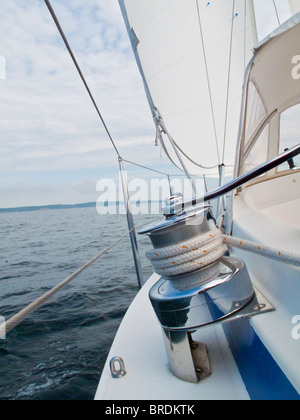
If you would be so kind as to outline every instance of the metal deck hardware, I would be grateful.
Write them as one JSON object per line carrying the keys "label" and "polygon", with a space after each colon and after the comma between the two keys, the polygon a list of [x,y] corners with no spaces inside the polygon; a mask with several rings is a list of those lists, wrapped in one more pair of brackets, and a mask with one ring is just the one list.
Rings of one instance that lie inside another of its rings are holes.
{"label": "metal deck hardware", "polygon": [[[111,373],[113,378],[118,379],[123,378],[126,374],[125,364],[122,358],[120,357],[114,357],[110,362],[110,367]],[[117,366],[118,364],[118,368]]]}
{"label": "metal deck hardware", "polygon": [[[211,370],[209,359],[209,351],[204,343],[195,342],[192,337],[193,332],[202,328],[227,322],[232,322],[243,317],[251,317],[274,309],[254,287],[249,276],[248,271],[243,261],[237,258],[230,256],[228,251],[223,251],[222,257],[213,258],[214,250],[211,250],[212,259],[205,268],[192,268],[201,260],[191,261],[191,271],[188,264],[182,264],[187,273],[162,275],[161,279],[150,290],[149,297],[158,319],[161,325],[170,367],[176,377],[189,382],[196,383],[210,376]],[[185,262],[184,250],[179,248],[191,248],[186,251],[187,258],[195,252],[205,255],[217,234],[215,222],[211,214],[211,210],[208,206],[189,212],[179,211],[180,203],[176,215],[144,228],[141,233],[147,233],[152,242],[156,256],[167,255],[163,260],[167,262],[175,260],[174,256],[168,259],[168,251],[175,249],[175,258],[184,256]],[[193,249],[196,238],[209,238],[208,243],[201,248]],[[171,204],[178,204],[178,200],[172,198]]]}

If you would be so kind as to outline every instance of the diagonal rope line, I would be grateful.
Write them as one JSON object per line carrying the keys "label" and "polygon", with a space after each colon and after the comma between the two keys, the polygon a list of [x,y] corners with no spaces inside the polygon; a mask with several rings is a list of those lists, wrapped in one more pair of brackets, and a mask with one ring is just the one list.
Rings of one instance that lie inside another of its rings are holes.
{"label": "diagonal rope line", "polygon": [[36,310],[43,305],[52,297],[91,265],[115,246],[121,242],[124,238],[128,236],[128,232],[120,238],[87,263],[80,268],[75,272],[63,281],[54,287],[39,298],[8,320],[5,324],[0,327],[5,328],[5,332],[8,333],[17,326],[25,319],[30,315]]}
{"label": "diagonal rope line", "polygon": [[121,157],[119,152],[113,139],[103,118],[101,113],[93,96],[78,63],[72,50],[65,35],[56,15],[51,5],[49,0],[45,0],[46,6],[47,6],[52,17],[63,40],[77,70],[87,91],[101,121],[110,140],[119,158],[120,157]]}
{"label": "diagonal rope line", "polygon": [[148,222],[135,228],[132,228],[130,231],[123,235],[117,240],[101,252],[87,263],[81,267],[67,278],[47,292],[39,298],[30,304],[18,313],[5,322],[0,325],[0,337],[5,335],[15,328],[21,323],[36,310],[46,303],[58,292],[62,289],[78,276],[90,266],[125,239],[131,232],[141,228],[148,224]]}

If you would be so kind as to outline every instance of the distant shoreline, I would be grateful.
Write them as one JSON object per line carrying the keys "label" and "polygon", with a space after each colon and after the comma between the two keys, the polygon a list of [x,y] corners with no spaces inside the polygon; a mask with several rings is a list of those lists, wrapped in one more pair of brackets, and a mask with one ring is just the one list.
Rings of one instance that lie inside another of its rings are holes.
{"label": "distant shoreline", "polygon": [[90,203],[71,204],[64,204],[66,205],[61,204],[53,205],[31,206],[16,207],[10,208],[0,208],[0,213],[5,213],[22,212],[26,212],[42,210],[58,210],[62,209],[81,208],[92,207],[96,207],[96,202],[88,202]]}
{"label": "distant shoreline", "polygon": [[[43,210],[56,210],[67,209],[86,208],[97,207],[95,206],[100,205],[95,202],[87,202],[89,203],[69,204],[58,204],[54,205],[32,206],[15,207],[11,208],[0,208],[0,213],[8,213],[25,212],[29,212]],[[106,206],[111,205],[115,205],[119,206],[121,204],[125,204],[122,202],[112,202],[103,204],[102,205]],[[144,201],[140,203],[147,203],[147,201]]]}

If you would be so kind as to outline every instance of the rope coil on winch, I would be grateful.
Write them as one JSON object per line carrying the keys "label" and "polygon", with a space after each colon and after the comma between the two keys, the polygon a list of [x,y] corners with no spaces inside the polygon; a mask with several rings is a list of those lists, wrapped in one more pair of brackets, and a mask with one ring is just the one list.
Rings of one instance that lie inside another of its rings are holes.
{"label": "rope coil on winch", "polygon": [[207,268],[223,257],[228,247],[238,248],[287,264],[300,267],[300,255],[293,253],[273,248],[260,244],[231,236],[223,235],[220,229],[215,226],[212,230],[204,234],[199,235],[188,241],[183,242],[167,247],[151,250],[146,253],[146,257],[150,260],[156,273],[163,276],[177,276],[189,273],[201,269]]}
{"label": "rope coil on winch", "polygon": [[194,271],[211,265],[222,257],[226,251],[221,232],[217,227],[204,234],[201,234],[188,241],[178,243],[172,246],[157,249],[149,251],[145,254],[151,262],[157,274],[171,276],[176,275],[180,275]]}

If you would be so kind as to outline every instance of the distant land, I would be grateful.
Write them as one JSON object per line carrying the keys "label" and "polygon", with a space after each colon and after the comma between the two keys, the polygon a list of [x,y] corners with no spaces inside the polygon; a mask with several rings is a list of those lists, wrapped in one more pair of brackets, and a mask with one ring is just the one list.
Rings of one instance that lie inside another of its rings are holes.
{"label": "distant land", "polygon": [[[98,204],[95,202],[87,202],[89,203],[69,204],[58,204],[54,205],[36,206],[15,207],[13,208],[0,208],[0,213],[8,213],[23,212],[27,212],[43,210],[47,211],[48,210],[74,209],[79,208],[84,208],[95,207],[100,204]],[[107,202],[102,204],[102,205],[107,207],[109,205],[115,205],[120,206],[118,205],[123,204],[123,202],[111,202],[109,203]],[[144,202],[138,202],[135,204],[146,203],[147,203],[147,201],[142,201]],[[148,203],[150,202],[149,200]]]}
{"label": "distant land", "polygon": [[55,205],[35,206],[18,207],[12,208],[0,208],[0,213],[21,212],[26,212],[42,210],[54,210],[78,208],[95,207],[96,207],[96,203],[94,202],[90,202],[88,203],[83,203],[71,205],[68,204],[64,205],[60,204]]}

